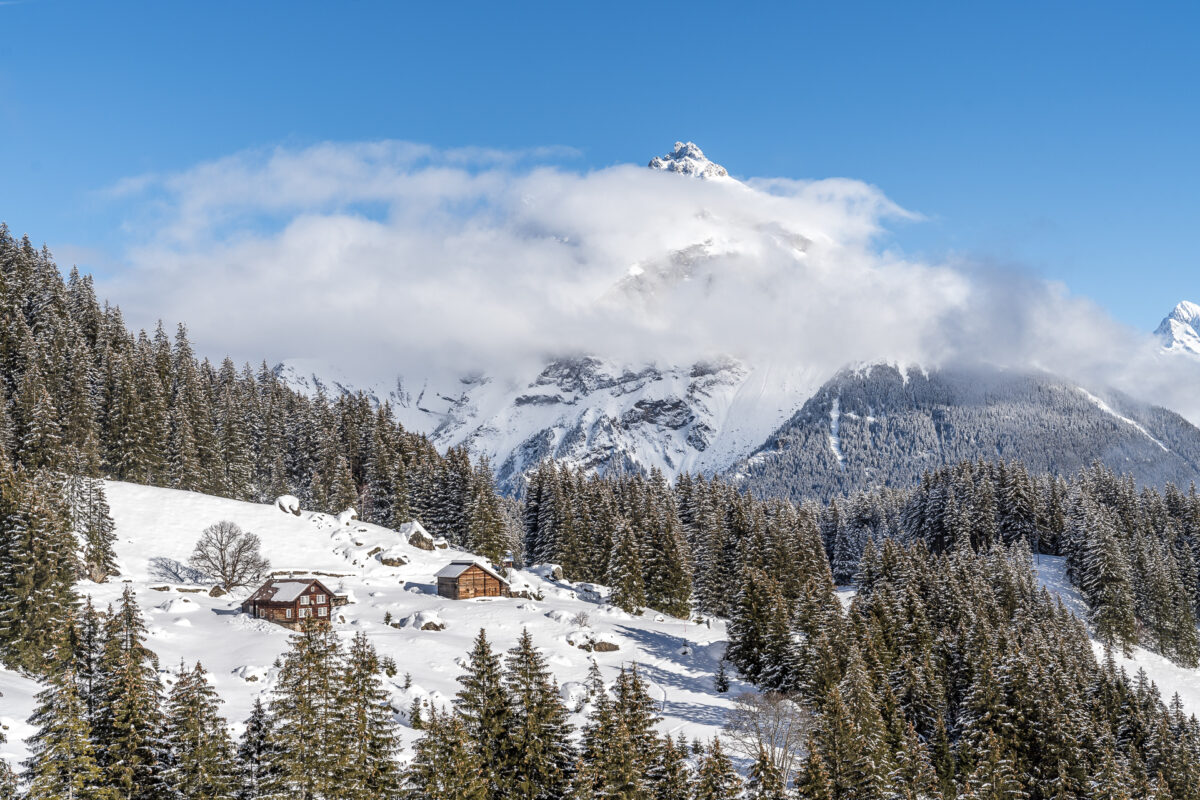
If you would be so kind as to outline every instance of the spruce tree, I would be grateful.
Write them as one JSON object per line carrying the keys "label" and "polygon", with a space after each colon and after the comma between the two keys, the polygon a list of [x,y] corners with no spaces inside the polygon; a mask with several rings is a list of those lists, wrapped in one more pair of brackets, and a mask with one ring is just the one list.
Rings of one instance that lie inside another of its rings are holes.
{"label": "spruce tree", "polygon": [[272,720],[260,698],[256,698],[236,752],[236,758],[238,770],[236,800],[253,800],[266,795],[275,782],[274,766],[277,762],[273,748],[275,739]]}
{"label": "spruce tree", "polygon": [[271,777],[268,796],[287,796],[318,800],[335,800],[340,797],[347,742],[341,703],[344,695],[344,654],[336,634],[328,625],[309,624],[291,639],[290,648],[283,658],[269,706],[272,718],[271,734],[267,751],[270,758],[266,771]]}
{"label": "spruce tree", "polygon": [[506,797],[524,800],[551,800],[565,795],[569,786],[574,758],[567,713],[544,657],[534,646],[532,638],[526,628],[505,661],[504,681],[511,703],[511,711],[508,723],[508,736],[514,759],[508,779],[510,789]]}
{"label": "spruce tree", "polygon": [[163,732],[162,703],[156,656],[145,645],[146,629],[132,589],[126,586],[118,607],[107,615],[104,633],[105,638],[100,665],[100,703],[94,735],[100,746],[98,760],[105,774],[105,783],[118,791],[124,800],[155,800],[165,791],[162,782]]}
{"label": "spruce tree", "polygon": [[116,800],[122,796],[109,782],[96,761],[92,733],[87,723],[84,705],[77,691],[77,678],[68,659],[50,678],[47,687],[37,695],[38,705],[30,722],[37,730],[27,743],[32,755],[26,763],[27,797],[31,800]]}
{"label": "spruce tree", "polygon": [[482,628],[473,643],[465,673],[457,678],[462,687],[456,695],[455,706],[472,743],[478,768],[488,782],[487,797],[491,799],[506,797],[510,789],[516,755],[510,735],[513,724],[513,715],[503,678],[500,659],[492,650],[485,632]]}
{"label": "spruce tree", "polygon": [[399,745],[397,726],[381,680],[382,662],[364,633],[359,632],[352,641],[347,654],[341,704],[346,740],[355,743],[348,753],[339,796],[344,800],[370,800],[395,797],[400,789],[401,775],[398,761]]}
{"label": "spruce tree", "polygon": [[404,773],[405,799],[410,800],[486,800],[489,796],[488,777],[479,767],[469,732],[463,719],[456,714],[431,708],[420,739],[414,744],[413,757]]}
{"label": "spruce tree", "polygon": [[198,662],[191,670],[181,664],[166,702],[164,777],[169,793],[182,800],[231,800],[237,792],[237,771],[233,748],[224,720],[218,714],[220,700],[209,682],[202,666]]}
{"label": "spruce tree", "polygon": [[742,782],[729,757],[722,748],[719,738],[714,738],[707,748],[698,768],[693,795],[696,800],[737,800],[741,794]]}

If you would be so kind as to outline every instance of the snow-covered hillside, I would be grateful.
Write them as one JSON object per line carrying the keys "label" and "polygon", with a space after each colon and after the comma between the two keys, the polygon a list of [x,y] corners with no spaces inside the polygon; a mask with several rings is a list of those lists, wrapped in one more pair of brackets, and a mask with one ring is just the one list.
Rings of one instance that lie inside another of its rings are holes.
{"label": "snow-covered hillside", "polygon": [[[1175,664],[1165,657],[1140,647],[1135,647],[1131,658],[1127,658],[1116,651],[1115,660],[1132,678],[1140,668],[1145,671],[1149,679],[1157,685],[1164,702],[1169,703],[1174,694],[1178,694],[1185,708],[1190,712],[1196,714],[1200,713],[1200,669],[1186,669]],[[1054,595],[1060,598],[1066,607],[1079,617],[1087,619],[1087,604],[1067,576],[1065,558],[1041,555],[1035,559],[1035,568],[1040,584]],[[1103,644],[1093,640],[1093,647],[1099,660],[1105,659]]]}
{"label": "snow-covered hillside", "polygon": [[[255,697],[270,691],[277,675],[273,663],[286,650],[290,631],[237,611],[247,592],[219,598],[210,597],[205,586],[192,582],[184,565],[203,527],[227,519],[260,536],[273,570],[315,574],[334,591],[348,595],[351,604],[337,609],[336,630],[346,638],[364,630],[381,654],[395,658],[399,672],[387,685],[402,722],[416,697],[446,704],[458,689],[456,678],[474,636],[484,627],[497,650],[511,648],[526,627],[547,656],[570,707],[574,705],[593,657],[609,680],[622,665],[636,664],[660,703],[664,730],[708,738],[719,730],[731,695],[715,694],[712,683],[725,645],[724,623],[699,624],[650,612],[637,618],[604,603],[604,587],[553,581],[525,571],[514,573],[514,590],[526,590],[542,599],[500,598],[454,601],[437,596],[434,574],[451,560],[465,555],[453,550],[422,550],[408,544],[397,532],[363,523],[340,524],[334,516],[305,512],[296,517],[271,505],[251,504],[180,491],[111,482],[106,486],[118,537],[116,547],[122,576],[102,585],[83,581],[77,588],[101,608],[117,600],[127,583],[136,591],[165,680],[181,663],[203,662],[224,702],[222,711],[236,729],[247,715]],[[10,761],[22,758],[36,683],[14,673],[0,669],[0,724],[6,726],[9,742],[0,751]],[[589,652],[574,646],[590,639],[616,643],[616,651]],[[403,566],[386,566],[376,557],[381,547],[390,562],[400,555],[409,561]],[[445,630],[421,630],[430,619],[445,625]],[[411,674],[411,687],[403,688],[406,672]],[[389,612],[393,625],[383,623]]]}
{"label": "snow-covered hillside", "polygon": [[1159,336],[1165,350],[1200,357],[1200,305],[1186,301],[1179,303],[1161,323],[1155,332]]}

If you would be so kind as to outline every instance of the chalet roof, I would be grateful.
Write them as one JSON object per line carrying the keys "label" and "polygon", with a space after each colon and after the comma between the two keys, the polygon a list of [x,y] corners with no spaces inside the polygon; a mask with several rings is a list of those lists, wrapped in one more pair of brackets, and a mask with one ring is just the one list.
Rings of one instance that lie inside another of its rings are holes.
{"label": "chalet roof", "polygon": [[435,577],[440,578],[457,578],[473,566],[477,566],[484,571],[507,585],[509,582],[488,565],[482,561],[476,560],[454,560],[436,573]]}
{"label": "chalet roof", "polygon": [[268,602],[291,603],[301,596],[309,587],[315,584],[319,585],[323,590],[328,591],[317,579],[270,579],[255,593],[254,597],[259,600]]}

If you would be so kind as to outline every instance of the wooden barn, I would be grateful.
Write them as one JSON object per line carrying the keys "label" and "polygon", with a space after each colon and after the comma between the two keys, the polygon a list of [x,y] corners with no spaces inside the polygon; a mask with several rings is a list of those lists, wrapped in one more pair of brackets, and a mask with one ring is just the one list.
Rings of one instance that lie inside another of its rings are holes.
{"label": "wooden barn", "polygon": [[482,562],[474,560],[455,560],[443,568],[436,574],[439,595],[451,599],[468,599],[480,597],[504,597],[511,596],[509,582],[489,566]]}
{"label": "wooden barn", "polygon": [[336,602],[340,599],[318,580],[311,578],[278,578],[269,580],[241,604],[241,611],[293,629],[299,629],[306,620],[328,623],[332,615],[332,607],[343,604]]}

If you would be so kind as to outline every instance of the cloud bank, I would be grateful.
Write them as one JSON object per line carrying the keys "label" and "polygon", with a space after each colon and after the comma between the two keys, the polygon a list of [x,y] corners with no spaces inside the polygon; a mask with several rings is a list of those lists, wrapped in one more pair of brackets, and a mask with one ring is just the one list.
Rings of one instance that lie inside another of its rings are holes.
{"label": "cloud bank", "polygon": [[200,351],[248,360],[314,359],[365,381],[474,373],[518,379],[552,356],[588,353],[633,363],[682,363],[723,356],[770,364],[802,363],[833,371],[849,363],[884,360],[936,366],[966,360],[1017,368],[1039,367],[1098,387],[1111,386],[1200,419],[1200,400],[1194,391],[1200,365],[1161,356],[1149,335],[1122,327],[1089,301],[1017,271],[962,260],[951,263],[920,263],[879,245],[887,223],[914,217],[867,183],[845,179],[803,181],[779,178],[703,180],[626,165],[583,172],[554,164],[570,151],[441,150],[400,141],[247,151],[175,174],[142,176],[121,182],[109,194],[128,209],[129,268],[102,286],[135,324],[150,326],[158,318],[187,321]]}

